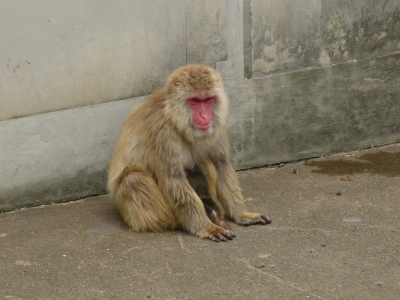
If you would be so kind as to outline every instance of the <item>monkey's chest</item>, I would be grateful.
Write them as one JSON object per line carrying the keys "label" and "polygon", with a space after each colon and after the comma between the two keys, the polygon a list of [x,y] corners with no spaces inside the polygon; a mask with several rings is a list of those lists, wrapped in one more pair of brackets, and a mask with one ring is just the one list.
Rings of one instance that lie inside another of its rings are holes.
{"label": "monkey's chest", "polygon": [[184,167],[184,171],[186,176],[188,175],[190,171],[192,171],[195,165],[194,163],[191,163],[189,164]]}

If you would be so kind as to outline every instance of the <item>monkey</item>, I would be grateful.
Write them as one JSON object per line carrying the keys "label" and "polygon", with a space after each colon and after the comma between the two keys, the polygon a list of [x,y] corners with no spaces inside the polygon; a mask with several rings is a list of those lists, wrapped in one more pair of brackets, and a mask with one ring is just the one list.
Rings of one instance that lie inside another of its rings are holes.
{"label": "monkey", "polygon": [[272,221],[264,214],[249,212],[244,203],[237,175],[230,162],[230,144],[227,125],[229,102],[220,74],[213,68],[201,65],[188,65],[179,68],[171,73],[163,86],[148,96],[134,107],[127,118],[118,136],[109,166],[107,186],[110,198],[115,202],[124,221],[136,232],[174,230],[178,228],[201,238],[210,239],[217,242],[231,240],[236,236],[233,232],[212,222],[207,215],[204,204],[186,178],[185,169],[196,164],[207,178],[210,194],[215,195],[219,204],[223,209],[223,215],[239,225],[268,224]]}
{"label": "monkey", "polygon": [[226,229],[230,229],[228,224],[223,220],[223,216],[222,211],[224,210],[220,206],[216,197],[209,192],[209,187],[207,179],[204,173],[195,165],[192,169],[186,170],[187,174],[187,179],[190,185],[198,195],[202,201],[207,215],[212,222]]}

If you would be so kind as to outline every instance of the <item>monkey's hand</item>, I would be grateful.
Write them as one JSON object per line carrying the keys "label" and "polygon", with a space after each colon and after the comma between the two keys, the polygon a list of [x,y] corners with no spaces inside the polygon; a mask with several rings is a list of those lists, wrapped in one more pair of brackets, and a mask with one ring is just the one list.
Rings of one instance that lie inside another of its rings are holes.
{"label": "monkey's hand", "polygon": [[260,213],[243,212],[235,222],[236,223],[240,225],[246,226],[258,224],[264,225],[271,224],[272,222],[272,220],[268,217],[266,215],[258,214]]}
{"label": "monkey's hand", "polygon": [[200,232],[199,235],[202,238],[210,239],[215,242],[225,242],[229,240],[231,240],[237,236],[231,231],[225,229],[212,223],[212,224],[205,229]]}

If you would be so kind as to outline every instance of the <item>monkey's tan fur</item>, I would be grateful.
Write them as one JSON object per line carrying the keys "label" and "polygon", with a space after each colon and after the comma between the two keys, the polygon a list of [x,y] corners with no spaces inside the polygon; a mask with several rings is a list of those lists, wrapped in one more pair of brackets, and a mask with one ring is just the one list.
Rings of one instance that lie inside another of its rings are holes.
{"label": "monkey's tan fur", "polygon": [[[212,238],[217,234],[230,234],[227,230],[211,222],[207,216],[202,202],[186,180],[185,167],[196,164],[206,174],[210,187],[210,193],[217,196],[226,216],[240,224],[260,223],[261,214],[247,212],[242,197],[237,177],[230,163],[229,154],[229,139],[227,131],[228,101],[219,72],[211,68],[199,65],[190,65],[180,68],[172,73],[163,87],[152,94],[134,108],[125,122],[119,135],[109,169],[108,188],[111,197],[116,203],[124,220],[134,231],[161,231],[180,227],[201,238]],[[215,101],[212,107],[212,123],[210,130],[202,131],[194,128],[192,112],[187,103],[187,99],[193,95],[201,95],[205,97],[215,96]]]}

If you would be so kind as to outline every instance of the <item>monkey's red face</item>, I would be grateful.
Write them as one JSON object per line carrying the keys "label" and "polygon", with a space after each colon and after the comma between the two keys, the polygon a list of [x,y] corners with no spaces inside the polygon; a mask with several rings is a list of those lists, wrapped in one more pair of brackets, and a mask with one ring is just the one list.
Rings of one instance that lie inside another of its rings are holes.
{"label": "monkey's red face", "polygon": [[193,119],[195,128],[202,131],[206,131],[210,128],[212,121],[212,113],[211,109],[215,101],[215,96],[207,97],[209,96],[194,95],[188,99],[188,106],[192,109],[193,113]]}

